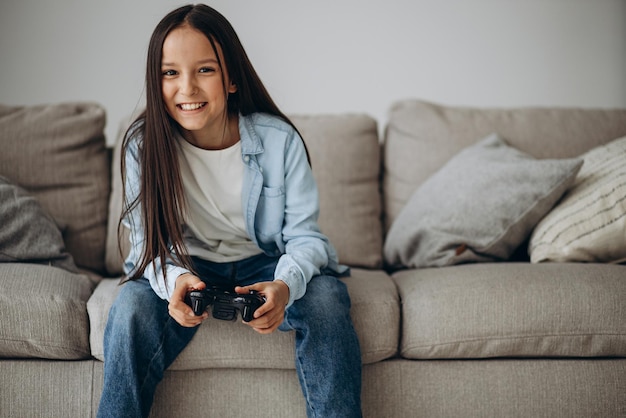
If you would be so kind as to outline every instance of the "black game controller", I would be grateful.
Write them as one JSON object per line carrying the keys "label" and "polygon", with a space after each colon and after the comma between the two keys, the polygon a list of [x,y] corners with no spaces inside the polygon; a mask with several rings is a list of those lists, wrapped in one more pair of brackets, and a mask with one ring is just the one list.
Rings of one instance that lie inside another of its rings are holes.
{"label": "black game controller", "polygon": [[254,312],[265,302],[265,298],[260,295],[255,291],[251,291],[250,294],[239,294],[235,292],[233,288],[217,286],[208,286],[205,290],[192,291],[187,294],[186,301],[192,309],[195,315],[199,316],[211,305],[213,306],[212,310],[212,314],[214,318],[222,320],[236,320],[238,310],[241,314],[243,321],[248,322],[252,320]]}

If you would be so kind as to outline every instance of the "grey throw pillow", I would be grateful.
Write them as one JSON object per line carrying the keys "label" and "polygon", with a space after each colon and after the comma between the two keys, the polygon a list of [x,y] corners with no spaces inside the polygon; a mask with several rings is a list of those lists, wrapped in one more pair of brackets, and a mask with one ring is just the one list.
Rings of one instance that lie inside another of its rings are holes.
{"label": "grey throw pillow", "polygon": [[506,260],[525,241],[536,224],[554,205],[572,183],[582,164],[582,159],[537,159],[508,145],[495,133],[463,150],[450,160],[416,190],[391,226],[385,245],[384,252],[386,262],[393,267],[436,267],[471,262]]}
{"label": "grey throw pillow", "polygon": [[66,252],[62,233],[53,220],[41,207],[38,201],[23,189],[4,177],[0,176],[0,237],[0,262],[21,262],[46,264],[58,267],[73,272],[78,271],[70,254]]}

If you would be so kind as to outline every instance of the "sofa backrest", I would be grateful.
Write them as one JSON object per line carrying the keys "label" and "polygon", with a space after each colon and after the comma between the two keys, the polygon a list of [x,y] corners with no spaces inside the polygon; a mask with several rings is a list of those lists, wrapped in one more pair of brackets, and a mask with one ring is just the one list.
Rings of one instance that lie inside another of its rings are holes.
{"label": "sofa backrest", "polygon": [[0,106],[0,174],[20,186],[36,198],[62,231],[67,251],[72,255],[77,266],[98,272],[104,272],[104,263],[108,200],[110,185],[110,154],[106,147],[104,138],[105,112],[100,105],[93,103],[63,103],[51,105],[28,106]]}
{"label": "sofa backrest", "polygon": [[[300,132],[308,148],[314,175],[318,184],[320,203],[320,227],[336,248],[341,263],[366,268],[377,268],[382,266],[382,205],[380,185],[380,146],[376,121],[369,116],[353,114],[336,114],[338,115],[289,116]],[[119,253],[117,241],[117,226],[122,207],[122,197],[120,171],[120,145],[129,121],[124,121],[114,151],[112,172],[113,176],[107,244],[107,269],[112,274],[121,274],[122,258]],[[123,230],[123,255],[127,254],[126,234]]]}
{"label": "sofa backrest", "polygon": [[626,135],[626,109],[540,108],[509,108],[493,109],[444,106],[417,100],[406,100],[395,103],[391,109],[384,142],[383,192],[385,219],[384,223],[386,232],[413,193],[422,183],[462,149],[481,140],[491,133],[497,133],[512,146],[538,158],[565,158],[578,156],[592,148]]}
{"label": "sofa backrest", "polygon": [[378,268],[382,266],[382,203],[380,183],[380,160],[381,150],[376,121],[369,116],[350,114],[333,115],[293,116],[292,120],[301,133],[309,150],[313,172],[318,184],[320,199],[320,227],[336,247],[341,262],[353,266],[369,268]]}

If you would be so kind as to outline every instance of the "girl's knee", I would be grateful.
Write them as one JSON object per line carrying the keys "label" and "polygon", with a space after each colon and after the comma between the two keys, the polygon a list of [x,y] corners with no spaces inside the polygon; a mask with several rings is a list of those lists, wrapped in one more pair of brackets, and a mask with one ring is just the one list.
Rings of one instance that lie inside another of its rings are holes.
{"label": "girl's knee", "polygon": [[167,313],[167,303],[163,306],[163,301],[156,296],[149,286],[139,282],[127,282],[123,286],[111,307],[108,318],[108,323],[117,329],[126,328],[134,328],[137,323],[150,323],[154,317],[159,317],[163,308]]}
{"label": "girl's knee", "polygon": [[345,284],[333,276],[315,276],[309,283],[304,297],[302,298],[308,315],[323,316],[332,316],[345,313],[350,310],[350,298]]}

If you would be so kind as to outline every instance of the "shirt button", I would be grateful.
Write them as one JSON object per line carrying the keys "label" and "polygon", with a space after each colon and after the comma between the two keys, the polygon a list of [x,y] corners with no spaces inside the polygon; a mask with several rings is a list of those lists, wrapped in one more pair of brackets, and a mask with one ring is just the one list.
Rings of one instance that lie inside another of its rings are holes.
{"label": "shirt button", "polygon": [[250,157],[246,155],[245,157],[244,155],[244,160],[245,162],[249,162],[250,158]]}

